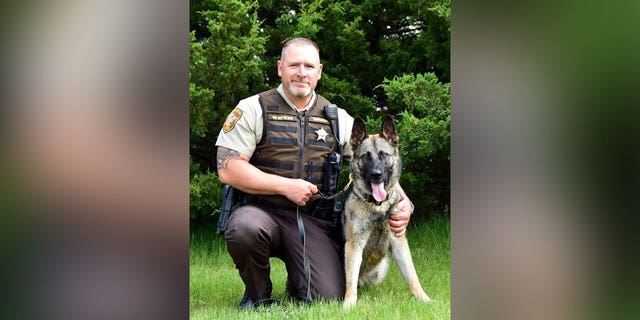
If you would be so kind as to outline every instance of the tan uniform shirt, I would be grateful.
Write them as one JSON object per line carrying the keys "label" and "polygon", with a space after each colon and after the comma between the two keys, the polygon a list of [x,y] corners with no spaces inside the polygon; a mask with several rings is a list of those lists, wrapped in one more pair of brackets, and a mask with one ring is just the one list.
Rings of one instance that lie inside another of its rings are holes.
{"label": "tan uniform shirt", "polygon": [[[263,127],[263,116],[258,94],[240,101],[236,107],[228,116],[216,142],[216,146],[224,147],[236,151],[249,157],[253,156],[257,143],[262,139]],[[343,108],[338,108],[338,121],[340,142],[343,146],[343,154],[346,161],[350,161],[352,153],[349,141],[353,124],[353,118]],[[294,104],[286,97],[281,84],[277,89],[278,92],[292,109],[297,110]],[[312,106],[317,94],[313,91],[313,96],[308,106],[303,110],[298,112],[305,111]]]}

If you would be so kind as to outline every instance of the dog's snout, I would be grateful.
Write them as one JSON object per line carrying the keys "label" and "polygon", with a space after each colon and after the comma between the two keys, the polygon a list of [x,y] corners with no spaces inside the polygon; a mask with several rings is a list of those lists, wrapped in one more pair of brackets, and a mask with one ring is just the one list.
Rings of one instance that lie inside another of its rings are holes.
{"label": "dog's snout", "polygon": [[373,178],[378,179],[382,176],[382,170],[377,168],[373,168],[375,169],[372,169],[371,174]]}

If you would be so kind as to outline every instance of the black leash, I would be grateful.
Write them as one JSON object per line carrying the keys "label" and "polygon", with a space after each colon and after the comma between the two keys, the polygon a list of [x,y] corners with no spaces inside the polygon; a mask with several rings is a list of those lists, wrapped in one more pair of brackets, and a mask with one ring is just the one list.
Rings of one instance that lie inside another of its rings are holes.
{"label": "black leash", "polygon": [[320,191],[312,196],[308,202],[310,203],[319,199],[323,199],[328,200],[334,199],[340,196],[346,192],[349,188],[351,185],[352,181],[352,177],[353,176],[349,175],[349,181],[340,192],[330,195],[326,195]]}
{"label": "black leash", "polygon": [[306,252],[306,243],[304,225],[299,209],[299,206],[296,206],[296,212],[298,229],[301,239],[303,246],[303,260],[305,277],[307,281],[307,292],[305,300],[309,303],[313,302],[311,295],[311,291],[310,282],[311,278],[309,261]]}
{"label": "black leash", "polygon": [[[299,232],[303,247],[303,260],[305,277],[307,284],[306,302],[311,303],[313,300],[311,296],[311,287],[310,283],[311,277],[310,270],[310,266],[308,258],[306,251],[306,243],[304,223],[303,224],[302,216],[300,213],[299,206],[296,206],[296,214],[298,230]],[[335,194],[331,195],[326,195],[321,192],[319,192],[312,197],[309,201],[310,202],[320,199],[334,199],[338,197],[347,191],[350,186],[352,182],[352,178],[349,174],[349,181],[345,187],[339,192]]]}

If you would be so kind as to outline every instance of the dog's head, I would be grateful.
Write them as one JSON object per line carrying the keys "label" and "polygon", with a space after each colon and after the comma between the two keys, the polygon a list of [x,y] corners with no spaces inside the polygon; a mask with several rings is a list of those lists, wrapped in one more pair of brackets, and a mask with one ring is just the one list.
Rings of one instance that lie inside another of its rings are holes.
{"label": "dog's head", "polygon": [[383,121],[380,133],[372,135],[367,135],[365,124],[363,120],[359,118],[354,119],[350,142],[353,152],[353,157],[350,167],[354,183],[354,187],[363,193],[371,194],[377,202],[381,202],[386,200],[388,191],[397,183],[400,176],[401,168],[401,162],[398,150],[398,138],[393,120],[390,116],[386,116]]}

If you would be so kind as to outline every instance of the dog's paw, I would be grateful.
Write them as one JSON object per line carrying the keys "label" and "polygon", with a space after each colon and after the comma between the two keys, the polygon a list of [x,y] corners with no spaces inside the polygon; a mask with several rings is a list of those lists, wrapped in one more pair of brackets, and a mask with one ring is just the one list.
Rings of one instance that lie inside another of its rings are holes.
{"label": "dog's paw", "polygon": [[422,294],[417,295],[416,298],[421,301],[424,302],[431,302],[433,301],[426,293],[422,292]]}
{"label": "dog's paw", "polygon": [[431,302],[432,300],[424,291],[421,287],[417,286],[415,287],[413,287],[411,291],[414,297],[418,300],[424,302]]}
{"label": "dog's paw", "polygon": [[351,298],[345,298],[345,299],[343,303],[343,309],[346,310],[353,308],[356,305],[357,299],[358,298],[355,297]]}

